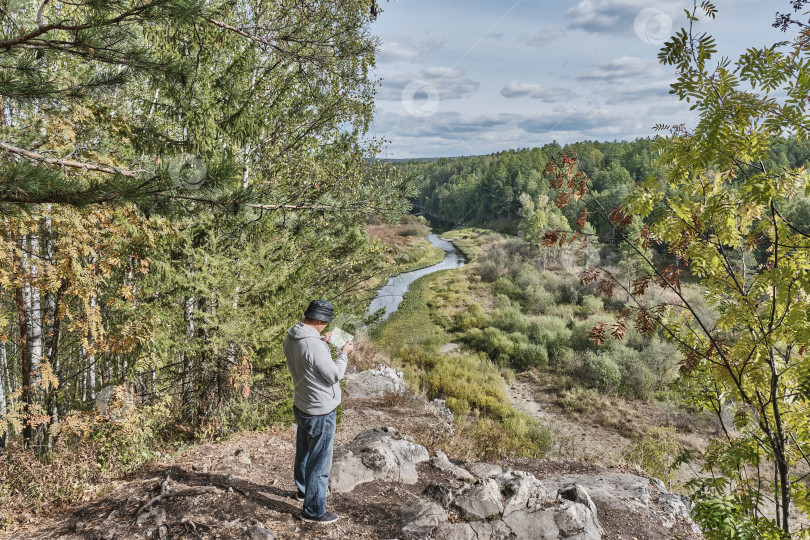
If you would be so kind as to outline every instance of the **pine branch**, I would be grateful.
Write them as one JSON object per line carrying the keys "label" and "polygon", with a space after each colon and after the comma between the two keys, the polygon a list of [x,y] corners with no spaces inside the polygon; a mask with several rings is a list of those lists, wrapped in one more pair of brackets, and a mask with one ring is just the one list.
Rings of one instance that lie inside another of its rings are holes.
{"label": "pine branch", "polygon": [[138,170],[131,170],[119,169],[109,166],[91,163],[80,162],[66,159],[50,158],[38,153],[16,147],[0,141],[0,149],[4,150],[10,153],[23,156],[29,159],[53,165],[99,172],[124,176],[131,178],[137,178],[148,171]]}

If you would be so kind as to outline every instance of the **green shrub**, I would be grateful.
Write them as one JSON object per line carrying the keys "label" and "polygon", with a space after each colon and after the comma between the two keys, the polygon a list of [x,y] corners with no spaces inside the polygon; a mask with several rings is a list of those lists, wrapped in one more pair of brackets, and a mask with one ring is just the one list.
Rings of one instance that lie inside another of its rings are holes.
{"label": "green shrub", "polygon": [[621,382],[621,372],[618,366],[611,358],[606,355],[589,352],[584,357],[580,375],[580,379],[589,385],[597,388],[604,392],[611,393],[617,391]]}
{"label": "green shrub", "polygon": [[511,307],[512,303],[510,299],[507,295],[503,294],[497,294],[493,299],[493,304],[496,309],[503,309]]}
{"label": "green shrub", "polygon": [[501,459],[511,456],[538,458],[544,457],[552,447],[552,438],[548,429],[532,418],[524,414],[514,412],[501,421],[488,418],[480,418],[466,430],[468,436],[472,441],[478,458],[488,460]]}
{"label": "green shrub", "polygon": [[532,287],[542,287],[541,283],[542,279],[539,272],[530,264],[524,263],[519,269],[515,276],[514,280],[515,284],[523,290],[527,290]]}
{"label": "green shrub", "polygon": [[532,285],[524,289],[524,305],[527,311],[531,313],[545,313],[555,305],[554,296],[540,285]]}
{"label": "green shrub", "polygon": [[520,343],[515,345],[514,359],[513,364],[515,368],[523,370],[535,366],[546,366],[548,363],[548,353],[546,348],[543,344],[533,343]]}
{"label": "green shrub", "polygon": [[507,277],[502,277],[497,280],[493,289],[496,294],[508,296],[512,300],[519,301],[523,301],[523,290],[516,284]]}
{"label": "green shrub", "polygon": [[508,332],[515,332],[526,333],[528,326],[528,322],[525,316],[516,308],[499,309],[495,314],[492,323],[495,327]]}
{"label": "green shrub", "polygon": [[465,332],[473,328],[482,328],[486,326],[488,321],[480,304],[476,303],[472,303],[463,310],[459,312],[454,316],[453,320],[454,322],[453,327],[454,331]]}
{"label": "green shrub", "polygon": [[483,282],[493,282],[497,281],[500,274],[498,266],[495,261],[489,260],[484,260],[478,267],[478,274]]}
{"label": "green shrub", "polygon": [[614,322],[614,318],[610,315],[606,314],[592,316],[582,321],[577,322],[573,325],[570,343],[572,348],[579,351],[594,350],[595,346],[589,336],[595,326],[601,323],[605,323],[610,324]]}
{"label": "green shrub", "polygon": [[448,407],[457,414],[466,414],[469,410],[490,411],[497,407],[498,403],[506,402],[507,398],[504,381],[495,365],[482,355],[456,354],[442,356],[440,360],[430,362],[433,368],[422,374],[422,384],[430,398],[438,397],[446,399]]}
{"label": "green shrub", "polygon": [[581,300],[581,304],[578,311],[580,315],[587,318],[603,311],[604,307],[603,300],[592,295],[584,295]]}
{"label": "green shrub", "polygon": [[545,315],[557,318],[567,324],[574,321],[574,312],[575,306],[554,304],[546,310]]}
{"label": "green shrub", "polygon": [[474,329],[465,334],[464,340],[478,351],[486,353],[491,360],[503,365],[508,365],[514,356],[515,352],[515,345],[514,338],[523,341],[528,341],[527,337],[516,333],[510,336],[498,328],[492,327],[488,327],[480,331]]}

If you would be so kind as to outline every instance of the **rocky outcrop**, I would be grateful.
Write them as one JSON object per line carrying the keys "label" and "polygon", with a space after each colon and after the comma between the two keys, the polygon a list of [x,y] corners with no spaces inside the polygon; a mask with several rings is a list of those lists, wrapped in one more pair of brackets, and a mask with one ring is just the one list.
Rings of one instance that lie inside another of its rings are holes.
{"label": "rocky outcrop", "polygon": [[623,473],[608,473],[599,475],[588,475],[578,474],[554,477],[543,482],[553,489],[565,490],[567,486],[575,484],[583,486],[597,507],[622,512],[629,512],[658,522],[667,529],[671,529],[681,520],[690,521],[688,506],[680,496],[669,492],[661,481]]}
{"label": "rocky outcrop", "polygon": [[450,462],[446,454],[440,450],[436,452],[436,456],[430,462],[438,469],[449,473],[458,479],[467,482],[475,482],[476,478],[468,471]]}
{"label": "rocky outcrop", "polygon": [[409,437],[400,435],[394,427],[379,427],[359,433],[353,441],[339,448],[335,452],[330,480],[330,486],[333,491],[345,493],[353,490],[356,485],[372,481],[392,481],[413,484],[418,480],[416,464],[429,460],[429,454],[423,446],[414,443]]}
{"label": "rocky outcrop", "polygon": [[376,369],[371,369],[356,373],[350,373],[346,375],[346,393],[349,397],[356,398],[377,398],[382,397],[387,394],[402,394],[406,389],[406,385],[404,381],[402,372],[398,372],[387,366],[383,365]]}
{"label": "rocky outcrop", "polygon": [[[435,521],[435,527],[428,531],[428,526],[422,520],[420,530],[421,538],[435,537],[447,540],[530,539],[553,540],[558,539],[601,540],[602,530],[596,514],[596,509],[585,488],[580,485],[567,486],[564,490],[553,490],[529,473],[518,471],[510,471],[478,480],[474,485],[464,485],[455,489],[434,485],[427,487],[424,494],[438,499],[438,503],[459,515],[461,522]],[[406,527],[410,527],[406,517],[411,510],[403,507],[403,518]]]}

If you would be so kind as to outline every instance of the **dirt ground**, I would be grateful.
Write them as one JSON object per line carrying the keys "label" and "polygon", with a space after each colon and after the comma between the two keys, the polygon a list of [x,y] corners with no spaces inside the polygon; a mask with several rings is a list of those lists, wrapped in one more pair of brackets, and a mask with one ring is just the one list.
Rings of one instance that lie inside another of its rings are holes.
{"label": "dirt ground", "polygon": [[[40,517],[16,529],[0,533],[0,539],[66,539],[87,540],[183,538],[193,539],[238,539],[261,538],[259,527],[273,531],[279,539],[321,538],[382,539],[399,537],[401,506],[418,497],[429,484],[446,482],[445,474],[428,463],[419,464],[419,482],[414,485],[375,482],[361,485],[350,493],[329,495],[328,507],[342,516],[335,525],[326,526],[304,523],[299,518],[302,504],[294,500],[295,489],[292,477],[295,432],[292,428],[281,428],[259,433],[242,434],[224,442],[199,445],[174,458],[154,464],[141,472],[120,480],[113,491],[99,500],[73,508],[59,515]],[[383,399],[376,400],[345,399],[343,420],[338,430],[336,444],[345,444],[361,431],[378,426],[393,426],[430,446],[431,433],[446,429],[436,413],[419,405],[416,399]],[[665,531],[632,515],[612,514],[600,509],[599,516],[607,539],[670,539],[686,530]],[[541,478],[570,473],[600,474],[610,469],[595,464],[574,460],[524,460],[500,462],[503,467],[529,471]],[[152,517],[138,523],[139,510],[151,502]],[[168,496],[154,501],[164,486],[168,486]],[[159,527],[158,515],[165,520],[164,530]],[[436,433],[435,441],[448,435]]]}

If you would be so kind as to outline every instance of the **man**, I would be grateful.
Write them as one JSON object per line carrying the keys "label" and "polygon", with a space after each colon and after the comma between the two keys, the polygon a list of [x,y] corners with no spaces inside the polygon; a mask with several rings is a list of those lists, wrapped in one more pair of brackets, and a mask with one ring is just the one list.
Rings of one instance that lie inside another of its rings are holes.
{"label": "man", "polygon": [[333,446],[336,424],[336,410],[341,401],[341,391],[339,382],[344,376],[348,361],[348,354],[353,353],[353,343],[346,343],[334,362],[327,342],[332,332],[320,335],[333,318],[333,305],[325,300],[312,300],[304,314],[304,321],[296,324],[288,330],[283,347],[288,367],[292,375],[295,389],[294,412],[297,424],[296,452],[294,466],[294,476],[297,490],[296,499],[304,501],[302,515],[304,521],[323,524],[335,522],[339,515],[326,511],[326,493],[332,465]]}

